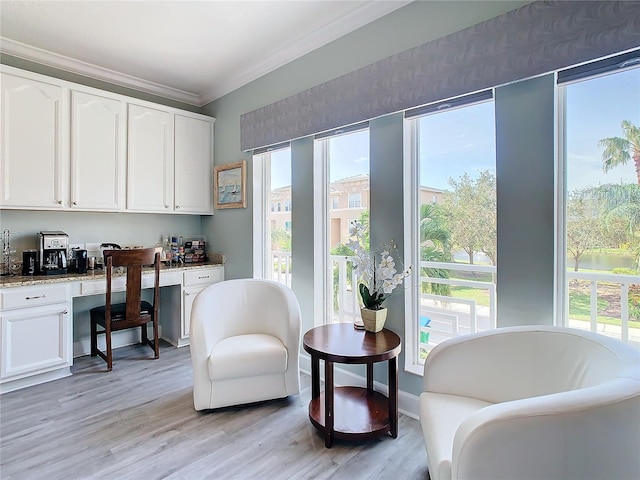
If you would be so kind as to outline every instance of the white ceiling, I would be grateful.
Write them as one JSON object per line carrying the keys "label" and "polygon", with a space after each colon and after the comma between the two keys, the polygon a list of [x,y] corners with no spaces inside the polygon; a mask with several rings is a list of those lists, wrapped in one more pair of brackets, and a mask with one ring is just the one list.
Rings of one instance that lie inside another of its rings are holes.
{"label": "white ceiling", "polygon": [[403,0],[377,1],[364,0],[352,1],[323,0],[257,1],[132,1],[0,0],[0,52],[191,104],[200,106],[220,97],[287,63],[409,3]]}

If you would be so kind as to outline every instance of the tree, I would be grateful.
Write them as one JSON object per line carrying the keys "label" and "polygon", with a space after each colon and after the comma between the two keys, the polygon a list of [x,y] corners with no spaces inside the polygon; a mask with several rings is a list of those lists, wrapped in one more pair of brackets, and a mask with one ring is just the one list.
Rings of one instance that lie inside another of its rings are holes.
{"label": "tree", "polygon": [[[435,204],[422,204],[420,208],[420,260],[426,262],[430,261],[437,262],[451,262],[451,235],[446,226],[446,221],[444,213],[441,207]],[[426,293],[427,290],[434,294],[443,295],[450,295],[450,286],[442,283],[430,283],[423,285],[422,291]],[[421,273],[428,277],[437,278],[449,278],[449,269],[434,268],[430,268],[420,269]]]}
{"label": "tree", "polygon": [[625,222],[631,250],[634,254],[636,266],[640,266],[640,184],[604,184],[581,192],[581,197],[593,202],[597,202],[601,207],[603,221],[610,223],[622,220]]}
{"label": "tree", "polygon": [[588,250],[600,246],[603,240],[602,229],[602,218],[599,213],[599,209],[594,209],[594,203],[582,199],[579,194],[575,193],[569,196],[566,211],[567,249],[574,263],[574,271],[578,272],[581,256]]}
{"label": "tree", "polygon": [[449,184],[453,190],[446,193],[444,199],[444,208],[447,214],[452,243],[465,251],[469,257],[469,263],[473,264],[473,252],[481,251],[488,257],[492,265],[496,265],[497,253],[496,227],[497,223],[496,208],[496,180],[493,174],[486,170],[480,171],[477,178],[473,179],[466,173],[457,180],[449,178]]}
{"label": "tree", "polygon": [[624,165],[631,161],[634,161],[637,181],[640,186],[640,128],[634,125],[629,120],[625,120],[620,124],[625,137],[610,137],[600,140],[598,145],[605,148],[602,154],[603,170],[606,173],[612,169],[619,165]]}

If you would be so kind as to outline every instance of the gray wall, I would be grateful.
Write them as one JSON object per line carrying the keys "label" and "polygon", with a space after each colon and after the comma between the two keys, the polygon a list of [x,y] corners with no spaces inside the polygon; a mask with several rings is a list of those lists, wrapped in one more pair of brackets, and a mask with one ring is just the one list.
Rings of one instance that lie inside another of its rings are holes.
{"label": "gray wall", "polygon": [[[289,96],[383,58],[467,27],[518,7],[529,2],[415,2],[291,63],[203,107],[203,113],[216,117],[215,148],[215,164],[220,165],[246,159],[251,172],[251,155],[240,150],[240,115]],[[402,115],[396,114],[370,121],[370,154],[372,241],[380,243],[394,237],[402,252],[404,227],[402,213],[403,204],[402,187]],[[301,304],[304,330],[312,327],[313,297],[313,220],[312,149],[310,138],[292,142],[292,165],[293,225],[292,240],[294,279],[293,287]],[[227,255],[226,278],[252,277],[252,174],[247,176],[248,208],[219,211],[212,217],[203,217],[203,231]],[[402,295],[397,292],[387,303],[390,313],[388,326],[404,337],[404,305]],[[421,378],[403,371],[404,358],[400,358],[400,390],[416,394],[421,391]],[[385,381],[386,372],[383,366],[375,370],[375,380]]]}
{"label": "gray wall", "polygon": [[[240,115],[246,113],[384,58],[470,26],[519,7],[530,2],[524,1],[481,1],[425,2],[419,1],[402,8],[290,63],[203,107],[204,114],[216,117],[215,136],[215,164],[220,165],[246,160],[251,172],[251,155],[240,150]],[[247,175],[248,207],[244,209],[217,211],[214,217],[203,219],[204,234],[213,240],[227,256],[226,278],[252,277],[252,177]]]}
{"label": "gray wall", "polygon": [[84,243],[113,242],[125,246],[141,245],[152,246],[161,241],[162,236],[172,234],[185,235],[201,235],[201,217],[196,215],[182,215],[119,213],[61,212],[46,212],[2,210],[0,217],[1,228],[20,233],[11,236],[11,245],[18,253],[25,249],[37,248],[37,232],[45,230],[61,230],[69,234],[71,243]]}
{"label": "gray wall", "polygon": [[554,177],[555,169],[555,129],[556,122],[555,99],[555,74],[550,74],[495,89],[496,123],[497,238],[497,262],[498,266],[497,285],[497,317],[500,325],[553,324],[554,311],[555,229]]}

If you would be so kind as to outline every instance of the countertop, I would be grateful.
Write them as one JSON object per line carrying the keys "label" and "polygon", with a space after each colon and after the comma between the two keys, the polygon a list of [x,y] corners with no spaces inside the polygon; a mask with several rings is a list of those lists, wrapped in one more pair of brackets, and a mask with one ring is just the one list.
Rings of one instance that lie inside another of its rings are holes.
{"label": "countertop", "polygon": [[[101,269],[89,270],[86,274],[71,273],[55,275],[39,275],[27,276],[17,275],[0,277],[0,288],[6,288],[28,286],[69,282],[104,279],[107,276],[105,270]],[[207,268],[208,267],[221,267],[225,264],[209,262],[204,263],[174,265],[170,266],[163,263],[161,267],[161,272],[173,271],[184,271]],[[153,271],[153,267],[150,267],[144,271]],[[114,276],[119,276],[124,274],[114,274]]]}

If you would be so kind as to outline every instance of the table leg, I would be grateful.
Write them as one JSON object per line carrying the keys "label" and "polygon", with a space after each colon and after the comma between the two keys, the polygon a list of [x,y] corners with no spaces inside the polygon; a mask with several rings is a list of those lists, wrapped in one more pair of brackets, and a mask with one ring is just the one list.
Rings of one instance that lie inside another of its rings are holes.
{"label": "table leg", "polygon": [[311,398],[313,399],[319,397],[320,393],[320,382],[319,361],[319,357],[311,355],[311,369],[312,389],[312,393]]}
{"label": "table leg", "polygon": [[370,392],[374,391],[373,390],[373,364],[368,362],[367,367],[367,390]]}
{"label": "table leg", "polygon": [[325,359],[325,410],[324,408],[325,416],[325,447],[329,449],[332,445],[334,433],[334,373],[333,362],[327,361]]}
{"label": "table leg", "polygon": [[389,399],[389,417],[390,433],[393,438],[397,438],[398,434],[398,374],[397,357],[389,359],[388,364]]}

